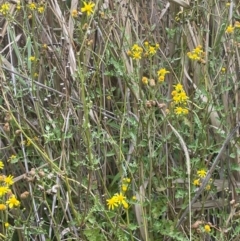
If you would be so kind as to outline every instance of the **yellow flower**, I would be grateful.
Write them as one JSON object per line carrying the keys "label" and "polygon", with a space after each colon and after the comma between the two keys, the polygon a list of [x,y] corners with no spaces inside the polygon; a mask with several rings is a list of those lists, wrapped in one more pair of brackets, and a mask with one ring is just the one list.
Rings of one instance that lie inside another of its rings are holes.
{"label": "yellow flower", "polygon": [[200,179],[196,179],[193,181],[193,185],[196,186],[200,186]]}
{"label": "yellow flower", "polygon": [[204,178],[206,176],[207,172],[203,169],[202,169],[198,171],[197,170],[197,174],[200,178]]}
{"label": "yellow flower", "polygon": [[0,204],[0,211],[3,211],[7,209],[6,205],[4,204]]}
{"label": "yellow flower", "polygon": [[4,165],[2,161],[0,159],[0,169],[3,169],[4,167]]}
{"label": "yellow flower", "polygon": [[234,27],[231,25],[229,25],[226,30],[225,32],[229,34],[233,33],[234,31]]}
{"label": "yellow flower", "polygon": [[229,7],[230,6],[230,2],[227,2],[226,5],[226,7]]}
{"label": "yellow flower", "polygon": [[146,40],[144,43],[145,46],[148,46],[149,44],[148,40],[147,42]]}
{"label": "yellow flower", "polygon": [[31,10],[35,10],[36,8],[36,4],[34,3],[29,3],[28,6]]}
{"label": "yellow flower", "polygon": [[164,68],[160,68],[162,69],[159,69],[157,73],[159,77],[160,76],[164,76],[168,73],[171,73]]}
{"label": "yellow flower", "polygon": [[107,199],[107,202],[108,208],[114,210],[115,207],[118,207],[118,201],[116,197],[114,195],[111,199]]}
{"label": "yellow flower", "polygon": [[224,68],[221,68],[221,72],[224,73],[226,72],[226,68],[222,67]]}
{"label": "yellow flower", "polygon": [[123,204],[124,200],[125,201],[126,198],[120,191],[119,195],[117,192],[114,196],[119,204]]}
{"label": "yellow flower", "polygon": [[158,77],[158,81],[161,82],[159,83],[164,82],[165,76],[161,75]]}
{"label": "yellow flower", "polygon": [[93,9],[95,5],[95,4],[91,2],[87,3],[85,1],[83,2],[84,6],[84,7],[81,8],[81,12],[86,12],[88,16],[93,13]]}
{"label": "yellow flower", "polygon": [[11,186],[10,185],[14,184],[13,178],[15,178],[11,175],[8,176],[4,178],[6,179],[4,181],[7,186]]}
{"label": "yellow flower", "polygon": [[145,85],[149,84],[148,83],[148,78],[146,77],[142,77],[142,83]]}
{"label": "yellow flower", "polygon": [[205,232],[209,233],[210,231],[211,233],[211,229],[209,225],[205,225],[204,228]]}
{"label": "yellow flower", "polygon": [[78,11],[75,9],[73,9],[71,15],[73,18],[79,17],[78,16]]}
{"label": "yellow flower", "polygon": [[7,186],[0,186],[0,197],[1,197],[7,193],[8,193],[9,189]]}
{"label": "yellow flower", "polygon": [[139,52],[133,52],[132,54],[132,58],[137,60],[140,59],[141,59],[141,53]]}
{"label": "yellow flower", "polygon": [[7,15],[10,9],[10,4],[9,3],[5,3],[1,5],[0,9],[0,13],[4,14],[2,15]]}
{"label": "yellow flower", "polygon": [[11,225],[7,222],[4,224],[5,228],[7,228]]}
{"label": "yellow flower", "polygon": [[42,6],[41,6],[37,8],[38,11],[41,15],[44,11],[46,9]]}
{"label": "yellow flower", "polygon": [[180,107],[176,107],[174,111],[177,115],[186,114],[188,114],[188,110],[185,108],[183,108],[179,106]]}
{"label": "yellow flower", "polygon": [[176,85],[174,85],[175,91],[179,92],[183,91],[183,86],[179,83]]}
{"label": "yellow flower", "polygon": [[30,56],[29,59],[31,61],[35,61],[36,60],[35,56]]}
{"label": "yellow flower", "polygon": [[132,200],[136,201],[135,200],[137,199],[136,196],[132,196]]}
{"label": "yellow flower", "polygon": [[8,199],[9,200],[5,203],[8,204],[9,208],[11,208],[16,207],[20,205],[20,202],[16,199],[15,195],[13,195]]}
{"label": "yellow flower", "polygon": [[151,46],[148,48],[148,52],[151,56],[152,55],[156,54],[156,50],[155,47]]}

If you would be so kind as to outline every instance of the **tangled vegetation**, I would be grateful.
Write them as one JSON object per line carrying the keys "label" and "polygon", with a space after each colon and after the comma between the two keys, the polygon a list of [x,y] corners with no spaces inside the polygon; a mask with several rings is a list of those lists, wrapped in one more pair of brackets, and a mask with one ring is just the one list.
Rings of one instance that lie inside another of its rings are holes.
{"label": "tangled vegetation", "polygon": [[204,241],[240,241],[239,215],[240,211],[240,145],[239,141],[240,113],[240,59],[239,55],[240,41],[240,1],[162,0],[158,1],[130,0],[94,0],[90,1],[74,0],[25,1],[21,0],[0,1],[0,118],[0,240],[25,240],[52,241],[73,240],[94,241],[99,240],[130,241]]}

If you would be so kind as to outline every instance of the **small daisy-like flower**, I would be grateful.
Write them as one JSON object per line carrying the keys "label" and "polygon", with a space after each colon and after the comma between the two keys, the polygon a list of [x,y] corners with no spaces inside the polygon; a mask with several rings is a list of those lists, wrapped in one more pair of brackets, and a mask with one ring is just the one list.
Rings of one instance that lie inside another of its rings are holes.
{"label": "small daisy-like flower", "polygon": [[162,69],[159,69],[157,73],[159,77],[160,76],[162,76],[160,75],[164,76],[168,73],[171,73],[164,68],[160,68]]}
{"label": "small daisy-like flower", "polygon": [[206,170],[202,169],[198,171],[197,170],[197,174],[200,178],[204,178],[205,177],[207,173]]}
{"label": "small daisy-like flower", "polygon": [[87,3],[85,1],[83,2],[84,6],[84,7],[81,8],[81,12],[86,12],[88,16],[92,14],[93,13],[93,9],[95,5],[95,4],[91,2]]}
{"label": "small daisy-like flower", "polygon": [[9,189],[7,186],[0,186],[0,197],[1,197],[7,193],[8,193]]}
{"label": "small daisy-like flower", "polygon": [[200,186],[200,179],[196,179],[193,181],[193,185],[196,186]]}
{"label": "small daisy-like flower", "polygon": [[116,199],[119,204],[123,204],[124,200],[125,202],[126,197],[120,192],[119,194],[117,193],[113,196],[117,198]]}
{"label": "small daisy-like flower", "polygon": [[205,225],[204,228],[205,232],[209,233],[210,231],[211,233],[211,227],[209,225]]}
{"label": "small daisy-like flower", "polygon": [[118,201],[116,197],[114,195],[112,198],[105,200],[107,201],[107,205],[109,209],[110,211],[110,209],[114,210],[115,207],[118,207]]}
{"label": "small daisy-like flower", "polygon": [[0,211],[3,211],[7,209],[7,206],[4,204],[0,204]]}
{"label": "small daisy-like flower", "polygon": [[160,83],[164,82],[165,76],[161,75],[158,77],[158,82],[160,82]]}
{"label": "small daisy-like flower", "polygon": [[5,203],[8,204],[9,208],[13,208],[19,206],[20,204],[20,202],[16,199],[15,195],[13,195],[8,199],[9,200]]}
{"label": "small daisy-like flower", "polygon": [[185,108],[179,106],[175,108],[174,112],[178,115],[184,114],[188,114],[188,110]]}
{"label": "small daisy-like flower", "polygon": [[37,7],[35,3],[29,3],[28,6],[30,10],[35,10]]}
{"label": "small daisy-like flower", "polygon": [[14,178],[12,175],[8,175],[10,176],[5,177],[4,181],[7,186],[12,186],[10,185],[14,184],[13,178]]}
{"label": "small daisy-like flower", "polygon": [[132,54],[132,58],[136,60],[141,59],[141,54],[143,53],[139,52],[133,52]]}
{"label": "small daisy-like flower", "polygon": [[229,25],[226,30],[225,32],[229,34],[232,34],[234,31],[234,27],[231,25]]}
{"label": "small daisy-like flower", "polygon": [[45,9],[44,6],[39,6],[37,9],[37,10],[41,15],[43,13]]}

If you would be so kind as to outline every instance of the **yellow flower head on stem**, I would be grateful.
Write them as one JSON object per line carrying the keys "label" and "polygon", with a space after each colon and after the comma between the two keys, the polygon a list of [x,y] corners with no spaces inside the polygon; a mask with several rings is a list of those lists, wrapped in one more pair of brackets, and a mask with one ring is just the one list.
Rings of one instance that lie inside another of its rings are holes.
{"label": "yellow flower head on stem", "polygon": [[93,13],[93,9],[95,5],[95,4],[91,2],[87,3],[85,1],[83,2],[84,6],[84,7],[81,8],[81,12],[86,12],[88,17],[90,15]]}
{"label": "yellow flower head on stem", "polygon": [[229,25],[226,30],[225,32],[229,34],[232,34],[234,31],[234,27],[231,25]]}
{"label": "yellow flower head on stem", "polygon": [[123,204],[124,200],[125,202],[126,196],[124,196],[120,191],[119,195],[117,192],[114,196],[119,204]]}
{"label": "yellow flower head on stem", "polygon": [[208,233],[211,232],[211,228],[208,224],[204,226],[205,233],[206,232]]}
{"label": "yellow flower head on stem", "polygon": [[5,203],[8,204],[9,208],[12,208],[17,207],[21,204],[20,203],[16,198],[15,195],[13,195],[8,199],[9,200]]}
{"label": "yellow flower head on stem", "polygon": [[113,196],[112,198],[105,200],[107,201],[107,205],[109,209],[110,211],[110,209],[114,210],[115,207],[118,207],[118,201],[116,196]]}
{"label": "yellow flower head on stem", "polygon": [[198,171],[197,170],[197,174],[200,178],[204,178],[205,177],[207,173],[206,170],[202,169]]}

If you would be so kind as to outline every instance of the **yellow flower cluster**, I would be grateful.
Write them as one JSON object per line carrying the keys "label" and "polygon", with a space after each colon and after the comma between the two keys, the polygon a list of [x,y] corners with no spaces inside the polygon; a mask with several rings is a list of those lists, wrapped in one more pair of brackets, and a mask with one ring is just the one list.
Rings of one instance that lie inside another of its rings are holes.
{"label": "yellow flower cluster", "polygon": [[175,106],[174,113],[178,115],[184,115],[188,114],[188,109],[186,107],[187,102],[188,98],[187,94],[186,93],[183,88],[183,86],[179,83],[176,85],[174,85],[174,89],[171,94],[172,95],[173,105]]}
{"label": "yellow flower cluster", "polygon": [[[6,176],[2,174],[0,174],[0,211],[3,211],[7,209],[7,205],[10,209],[16,207],[17,207],[21,204],[20,203],[15,196],[16,195],[13,195],[11,191],[10,186],[14,184],[13,176],[12,175]],[[0,161],[0,169],[4,169],[4,165],[2,161]]]}
{"label": "yellow flower cluster", "polygon": [[132,50],[130,50],[127,52],[128,56],[129,56],[134,59],[137,60],[141,59],[142,58],[143,48],[138,45],[139,44],[134,44],[131,49]]}
{"label": "yellow flower cluster", "polygon": [[165,78],[165,76],[167,73],[171,73],[164,68],[160,68],[162,69],[159,69],[157,73],[158,77],[158,79],[159,83],[160,83],[164,82]]}
{"label": "yellow flower cluster", "polygon": [[10,4],[9,3],[5,3],[1,5],[0,8],[0,13],[5,16],[6,15],[9,13],[10,8]]}
{"label": "yellow flower cluster", "polygon": [[152,45],[148,44],[150,43],[146,41],[145,43],[144,41],[145,51],[146,51],[144,55],[146,57],[155,55],[159,47],[159,44]]}
{"label": "yellow flower cluster", "polygon": [[[194,179],[193,184],[194,186],[199,187],[200,187],[202,183],[201,184],[201,179],[206,177],[207,173],[205,169],[201,169],[197,171],[197,177],[198,178]],[[211,186],[212,180],[211,178],[209,184],[208,183],[205,188],[208,192],[211,188]]]}
{"label": "yellow flower cluster", "polygon": [[37,10],[41,15],[45,10],[45,6],[40,3],[41,4],[37,4],[33,2],[31,3],[30,3],[27,5],[30,10],[32,11]]}
{"label": "yellow flower cluster", "polygon": [[196,60],[200,61],[204,55],[205,54],[202,49],[202,47],[203,46],[199,45],[197,47],[190,52],[187,53],[187,55],[190,59],[195,60]]}
{"label": "yellow flower cluster", "polygon": [[128,189],[128,186],[131,181],[130,178],[124,178],[121,187],[122,191],[118,193],[117,193],[112,197],[111,198],[106,200],[108,208],[113,210],[120,205],[121,205],[126,209],[128,209],[129,205],[126,199],[125,193]]}
{"label": "yellow flower cluster", "polygon": [[150,43],[146,41],[145,43],[144,41],[144,48],[143,48],[137,44],[134,44],[131,49],[127,51],[128,56],[136,60],[138,60],[142,58],[142,56],[147,57],[151,57],[155,55],[156,54],[159,47],[159,44],[153,44],[155,45],[148,44]]}

